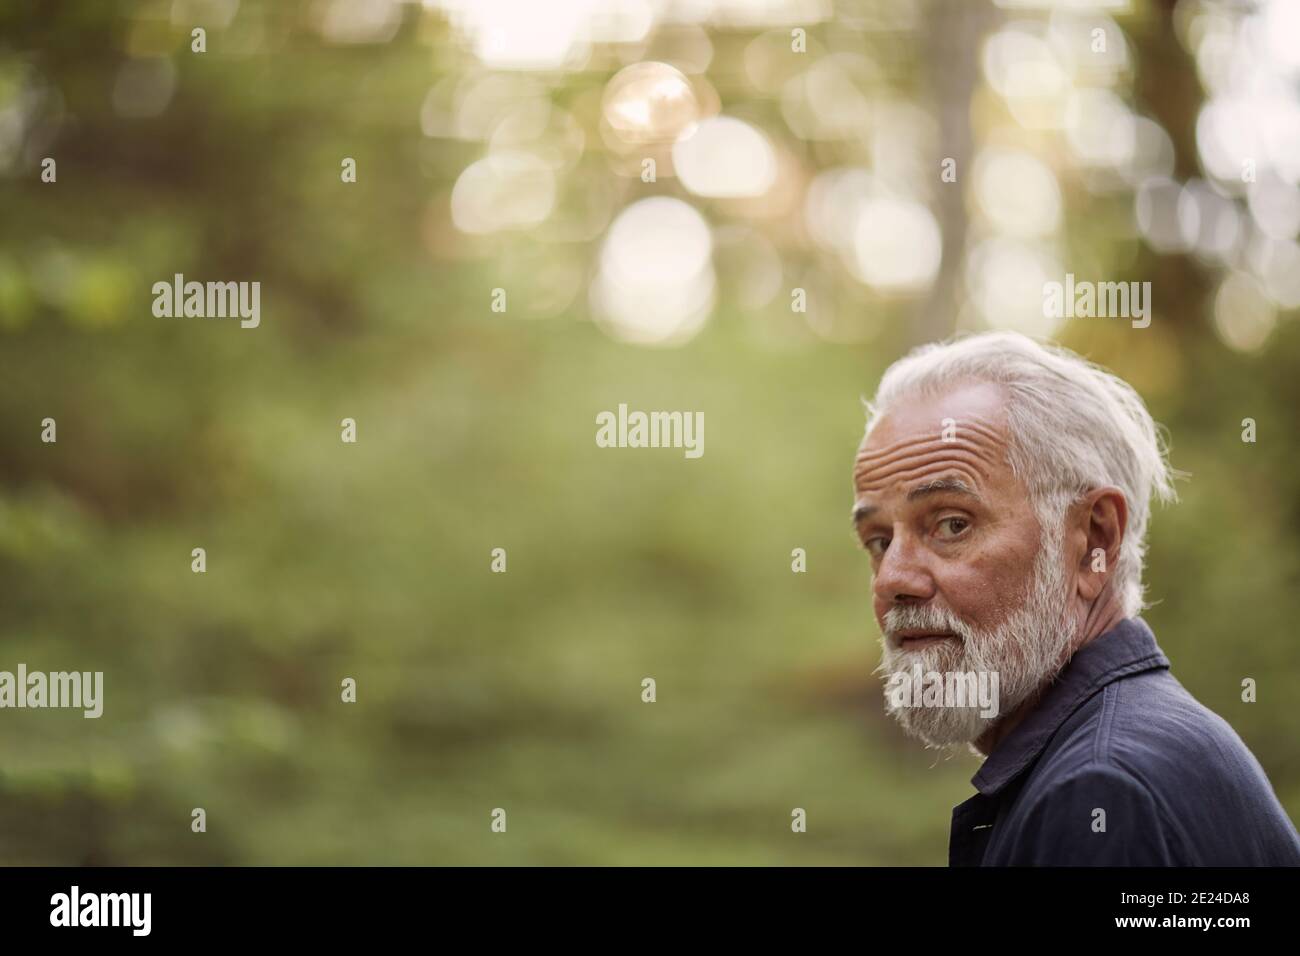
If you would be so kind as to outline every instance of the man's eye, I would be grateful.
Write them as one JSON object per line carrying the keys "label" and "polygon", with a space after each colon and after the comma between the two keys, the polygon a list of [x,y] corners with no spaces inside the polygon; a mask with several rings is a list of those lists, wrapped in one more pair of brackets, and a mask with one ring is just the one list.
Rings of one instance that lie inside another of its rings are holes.
{"label": "man's eye", "polygon": [[939,528],[946,528],[950,537],[956,537],[963,533],[971,523],[965,518],[953,516],[941,520],[939,523]]}
{"label": "man's eye", "polygon": [[882,557],[889,544],[889,539],[880,536],[867,539],[864,543],[864,548],[870,553],[872,557],[878,558]]}

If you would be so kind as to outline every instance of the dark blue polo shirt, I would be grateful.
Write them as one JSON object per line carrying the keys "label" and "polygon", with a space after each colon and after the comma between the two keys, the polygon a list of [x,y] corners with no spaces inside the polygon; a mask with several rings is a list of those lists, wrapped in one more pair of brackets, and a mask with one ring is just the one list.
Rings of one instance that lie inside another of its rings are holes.
{"label": "dark blue polo shirt", "polygon": [[1146,621],[1131,617],[1078,651],[1032,712],[998,743],[972,781],[979,793],[954,809],[949,852],[951,866],[1004,865],[1232,866],[1300,865],[1300,839],[1257,760],[1228,723],[1195,700],[1173,675]]}

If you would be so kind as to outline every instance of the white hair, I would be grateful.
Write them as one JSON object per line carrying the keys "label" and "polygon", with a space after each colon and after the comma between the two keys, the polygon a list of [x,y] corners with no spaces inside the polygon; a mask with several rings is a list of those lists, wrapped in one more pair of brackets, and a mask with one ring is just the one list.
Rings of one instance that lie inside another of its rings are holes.
{"label": "white hair", "polygon": [[919,347],[887,368],[873,400],[867,402],[867,435],[894,404],[907,398],[936,394],[965,379],[993,383],[1005,389],[1009,438],[1006,459],[1014,475],[1025,484],[1044,530],[1062,522],[1067,507],[1085,493],[1102,486],[1116,486],[1125,494],[1129,517],[1118,560],[1112,570],[1125,616],[1134,617],[1145,608],[1142,576],[1151,499],[1175,501],[1174,479],[1183,475],[1169,466],[1166,432],[1154,422],[1137,392],[1120,378],[1060,346],[1039,342],[1017,332],[999,331],[974,334]]}

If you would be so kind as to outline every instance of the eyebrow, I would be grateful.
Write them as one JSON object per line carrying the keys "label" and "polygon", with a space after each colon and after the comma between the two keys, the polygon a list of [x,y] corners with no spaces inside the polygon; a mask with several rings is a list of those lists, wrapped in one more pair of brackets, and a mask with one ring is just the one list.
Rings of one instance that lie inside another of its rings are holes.
{"label": "eyebrow", "polygon": [[[947,493],[956,494],[972,498],[981,503],[982,499],[966,482],[959,478],[951,477],[936,479],[917,486],[907,493],[906,500],[910,502],[931,495]],[[878,510],[877,505],[861,504],[854,507],[850,517],[854,527]]]}

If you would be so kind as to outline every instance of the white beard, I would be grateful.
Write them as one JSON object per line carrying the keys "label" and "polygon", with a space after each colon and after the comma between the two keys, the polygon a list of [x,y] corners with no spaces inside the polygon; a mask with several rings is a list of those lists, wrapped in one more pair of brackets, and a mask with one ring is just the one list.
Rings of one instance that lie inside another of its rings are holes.
{"label": "white beard", "polygon": [[[1044,531],[1029,583],[1019,605],[1010,608],[1002,625],[990,630],[974,628],[947,609],[931,605],[898,605],[885,614],[886,636],[881,639],[883,658],[877,672],[885,675],[888,688],[890,677],[901,672],[910,676],[918,663],[922,673],[997,673],[998,713],[983,717],[980,706],[920,706],[918,687],[909,706],[904,706],[886,690],[886,711],[900,723],[905,732],[931,747],[946,748],[971,743],[1057,676],[1065,664],[1079,625],[1068,612],[1068,584],[1063,565],[1061,521],[1048,522],[1050,530]],[[887,634],[910,629],[955,633],[961,642],[945,641],[912,650],[899,650],[891,646]]]}

